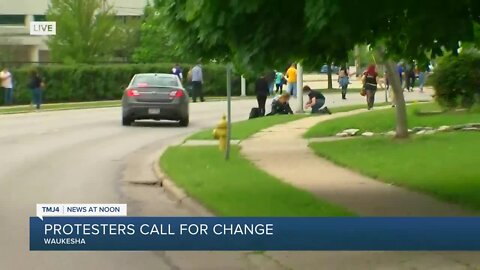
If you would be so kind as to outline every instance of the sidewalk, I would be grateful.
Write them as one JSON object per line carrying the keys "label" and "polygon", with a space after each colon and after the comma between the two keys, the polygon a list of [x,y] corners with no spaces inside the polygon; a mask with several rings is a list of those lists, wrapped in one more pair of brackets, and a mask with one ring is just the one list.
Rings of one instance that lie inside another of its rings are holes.
{"label": "sidewalk", "polygon": [[307,118],[272,127],[258,133],[241,143],[242,154],[268,173],[301,189],[306,190],[325,200],[344,207],[361,216],[471,216],[475,214],[458,206],[437,200],[427,195],[412,191],[375,180],[344,168],[340,167],[325,159],[316,156],[308,146],[308,141],[301,137],[307,130],[318,123],[343,116],[351,115],[366,111],[362,109],[343,113]]}
{"label": "sidewalk", "polygon": [[[303,133],[315,124],[334,118],[355,114],[367,110],[357,110],[327,116],[311,117],[272,127],[256,134],[251,138],[241,142],[241,150],[242,154],[268,173],[294,186],[308,191],[325,200],[345,207],[361,216],[463,216],[475,214],[452,204],[442,202],[423,194],[407,190],[372,179],[338,166],[317,156],[309,149],[307,140],[302,138]],[[282,266],[276,269],[407,269],[433,269],[440,270],[463,269],[467,270],[480,269],[480,252],[333,252],[329,251],[315,252],[281,252],[274,251],[263,254]]]}

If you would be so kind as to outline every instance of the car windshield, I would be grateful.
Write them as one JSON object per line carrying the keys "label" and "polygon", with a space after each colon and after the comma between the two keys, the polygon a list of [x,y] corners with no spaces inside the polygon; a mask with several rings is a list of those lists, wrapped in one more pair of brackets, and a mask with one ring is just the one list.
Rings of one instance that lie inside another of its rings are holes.
{"label": "car windshield", "polygon": [[150,75],[139,75],[135,76],[134,81],[133,79],[132,86],[135,87],[177,87],[179,86],[178,81],[176,78],[177,77],[169,76],[156,75],[152,75],[148,74]]}

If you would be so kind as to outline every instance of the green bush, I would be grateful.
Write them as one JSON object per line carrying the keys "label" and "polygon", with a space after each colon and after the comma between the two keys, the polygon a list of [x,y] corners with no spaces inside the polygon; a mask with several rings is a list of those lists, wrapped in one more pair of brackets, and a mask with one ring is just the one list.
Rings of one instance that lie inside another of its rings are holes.
{"label": "green bush", "polygon": [[429,81],[431,82],[435,90],[435,97],[438,103],[443,107],[449,109],[460,107],[470,109],[475,103],[479,103],[480,85],[480,52],[476,51],[470,51],[468,52],[462,53],[457,56],[453,55],[449,55],[442,58],[435,69]]}
{"label": "green bush", "polygon": [[[161,63],[163,64],[121,64],[99,65],[48,65],[35,67],[45,80],[46,84],[44,95],[44,101],[49,103],[62,102],[96,101],[107,100],[120,99],[124,90],[134,74],[155,72],[162,73],[170,73],[174,64]],[[204,83],[204,94],[207,96],[226,96],[226,70],[225,66],[216,64],[203,65]],[[12,70],[15,83],[14,97],[17,104],[28,104],[31,99],[31,93],[28,87],[29,77],[32,67],[25,67]],[[232,79],[232,95],[240,95],[240,77],[236,75]],[[194,65],[183,64],[184,72],[184,78],[186,78],[188,70]],[[184,82],[184,86],[187,87],[187,82]]]}

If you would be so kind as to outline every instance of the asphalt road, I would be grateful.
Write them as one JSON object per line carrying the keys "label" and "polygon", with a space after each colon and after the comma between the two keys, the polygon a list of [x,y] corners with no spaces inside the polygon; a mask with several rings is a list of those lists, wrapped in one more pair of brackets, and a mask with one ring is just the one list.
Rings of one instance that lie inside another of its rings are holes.
{"label": "asphalt road", "polygon": [[[35,204],[40,203],[129,203],[129,215],[165,215],[169,216],[194,215],[192,211],[178,206],[157,187],[132,186],[125,183],[125,171],[135,158],[149,157],[153,160],[155,152],[162,147],[177,142],[187,135],[199,129],[214,126],[226,110],[226,102],[191,103],[191,125],[187,128],[182,128],[170,123],[145,122],[131,127],[120,126],[120,108],[93,109],[8,115],[0,115],[0,270],[19,269],[163,269],[223,269],[228,262],[235,262],[238,269],[253,269],[263,259],[256,257],[246,260],[245,253],[179,252],[175,253],[155,252],[29,252],[29,217],[35,215]],[[238,100],[233,103],[233,121],[247,119],[250,108],[256,105],[256,100]],[[339,95],[327,96],[330,107],[364,102],[357,92],[347,101],[340,100]],[[139,166],[137,170],[140,175],[151,168]],[[425,93],[421,98],[429,98]],[[419,99],[416,93],[414,99]]]}

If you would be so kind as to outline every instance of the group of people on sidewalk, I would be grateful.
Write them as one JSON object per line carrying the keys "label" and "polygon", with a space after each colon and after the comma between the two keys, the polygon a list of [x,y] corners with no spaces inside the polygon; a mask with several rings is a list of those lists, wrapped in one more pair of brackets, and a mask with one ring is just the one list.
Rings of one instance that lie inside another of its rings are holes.
{"label": "group of people on sidewalk", "polygon": [[[188,88],[190,88],[193,102],[197,102],[197,98],[199,98],[201,102],[204,102],[205,100],[203,92],[203,86],[204,82],[203,75],[203,71],[200,61],[195,66],[191,67],[188,72],[187,77]],[[178,63],[172,68],[172,74],[177,75],[181,82],[185,81],[183,75],[183,70]]]}
{"label": "group of people on sidewalk", "polygon": [[[251,113],[250,118],[254,118],[266,115],[268,116],[280,114],[293,114],[293,111],[290,106],[289,102],[291,97],[297,97],[296,78],[297,77],[295,64],[292,64],[286,72],[286,76],[276,71],[272,73],[268,73],[257,79],[255,83],[255,91],[257,100],[258,108],[254,108]],[[309,86],[303,86],[303,92],[308,96],[308,100],[305,105],[305,109],[311,109],[311,114],[317,114],[324,113],[331,114],[330,110],[326,107],[324,107],[326,100],[325,96],[321,92],[312,90]],[[272,93],[272,85],[275,84],[276,88],[275,92],[278,95],[273,98],[270,113],[266,114],[266,103],[267,99]],[[287,83],[287,91],[283,92],[283,84]]]}
{"label": "group of people on sidewalk", "polygon": [[[14,83],[13,74],[5,66],[0,72],[0,83],[3,93],[4,97],[4,101],[3,105],[8,106],[13,105],[14,99],[13,93],[14,89]],[[44,81],[36,70],[32,70],[30,74],[29,82],[28,87],[31,91],[32,104],[35,105],[36,109],[40,109],[42,102],[42,97],[44,85]]]}
{"label": "group of people on sidewalk", "polygon": [[[413,92],[415,87],[417,78],[418,78],[418,88],[420,92],[422,92],[428,75],[430,71],[430,68],[423,69],[413,63],[409,64],[400,63],[397,64],[397,71],[400,79],[400,83],[404,91]],[[387,89],[391,88],[387,79],[386,84]],[[385,73],[385,78],[387,78],[387,73]]]}

